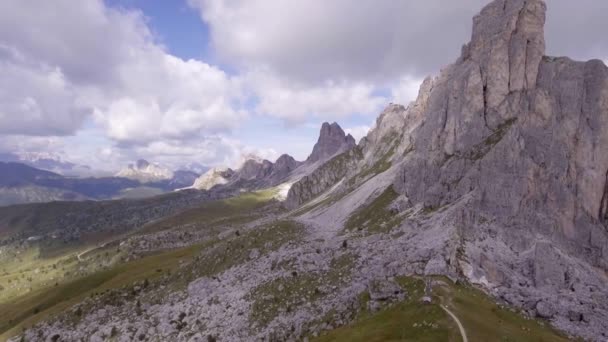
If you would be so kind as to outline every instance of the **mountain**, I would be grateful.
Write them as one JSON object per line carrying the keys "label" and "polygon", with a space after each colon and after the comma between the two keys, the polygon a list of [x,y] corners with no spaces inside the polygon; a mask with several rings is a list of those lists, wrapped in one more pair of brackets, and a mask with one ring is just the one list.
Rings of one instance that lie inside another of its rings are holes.
{"label": "mountain", "polygon": [[212,188],[217,185],[222,185],[228,183],[234,174],[234,171],[228,168],[213,168],[208,171],[204,174],[197,178],[193,183],[192,188],[200,190],[208,190]]}
{"label": "mountain", "polygon": [[[93,199],[97,200],[117,198],[138,198],[149,197],[189,186],[196,180],[199,174],[189,171],[179,170],[173,173],[171,178],[142,184],[137,180],[119,177],[83,178],[66,177],[52,172],[37,169],[21,163],[6,163],[0,162],[0,205],[6,205],[24,203]],[[147,171],[154,170],[154,167],[142,167]],[[149,181],[153,177],[148,177]]]}
{"label": "mountain", "polygon": [[[158,340],[293,341],[412,340],[531,341],[606,340],[608,328],[608,124],[608,68],[599,61],[580,62],[545,56],[544,29],[546,6],[543,0],[494,0],[473,19],[472,37],[456,62],[422,83],[417,99],[407,106],[388,104],[367,136],[356,146],[336,124],[324,124],[310,158],[302,164],[285,155],[275,162],[253,158],[237,170],[215,170],[202,177],[207,191],[187,190],[144,200],[52,203],[0,208],[0,261],[7,265],[0,298],[7,298],[6,323],[0,322],[2,337],[27,340]],[[284,186],[289,188],[285,201],[276,195]]]}
{"label": "mountain", "polygon": [[317,143],[314,146],[311,155],[307,158],[307,162],[312,163],[322,160],[324,160],[342,151],[342,152],[348,150],[356,145],[355,139],[349,134],[347,136],[340,126],[335,122],[331,124],[324,122],[322,125]]}
{"label": "mountain", "polygon": [[168,182],[167,186],[172,190],[185,187],[191,185],[199,176],[199,174],[193,171],[185,170],[178,170],[173,172],[173,176]]}
{"label": "mountain", "polygon": [[[607,185],[608,155],[604,151],[608,143],[608,68],[599,60],[584,62],[545,56],[544,26],[546,6],[541,0],[505,0],[489,3],[474,20],[472,39],[464,48],[456,63],[444,69],[438,77],[426,79],[415,102],[406,107],[389,106],[380,117],[375,129],[358,145],[358,153],[340,155],[292,186],[286,203],[293,209],[310,201],[310,206],[324,198],[332,204],[304,215],[305,219],[327,227],[353,224],[353,217],[381,201],[388,201],[391,215],[409,217],[400,226],[408,227],[407,250],[400,262],[420,262],[419,274],[443,274],[464,279],[483,288],[501,301],[532,316],[547,319],[560,329],[573,335],[596,341],[608,328],[608,303],[606,299],[608,260]],[[377,229],[371,220],[357,229]]]}
{"label": "mountain", "polygon": [[201,175],[208,171],[210,168],[201,164],[196,162],[192,162],[185,165],[180,168],[181,170],[188,171]]}
{"label": "mountain", "polygon": [[234,171],[229,169],[212,169],[195,181],[191,188],[207,190],[217,185],[224,187],[233,187],[244,189],[253,190],[277,186],[281,184],[291,184],[310,173],[316,168],[332,157],[353,148],[356,144],[354,139],[351,135],[347,135],[337,123],[330,124],[326,122],[322,124],[318,140],[306,162],[299,162],[287,154],[280,156],[274,163],[254,156],[247,156],[240,168]]}
{"label": "mountain", "polygon": [[76,164],[62,159],[62,158],[56,155],[45,153],[37,153],[30,152],[26,153],[0,153],[0,162],[15,162],[24,164],[38,169],[50,171],[65,176],[91,176],[96,172],[89,167],[90,166]]}
{"label": "mountain", "polygon": [[142,183],[148,183],[168,180],[173,178],[173,172],[168,169],[156,164],[152,164],[145,160],[141,159],[134,164],[130,164],[127,168],[123,169],[116,174],[116,177],[125,178],[129,179],[136,180]]}

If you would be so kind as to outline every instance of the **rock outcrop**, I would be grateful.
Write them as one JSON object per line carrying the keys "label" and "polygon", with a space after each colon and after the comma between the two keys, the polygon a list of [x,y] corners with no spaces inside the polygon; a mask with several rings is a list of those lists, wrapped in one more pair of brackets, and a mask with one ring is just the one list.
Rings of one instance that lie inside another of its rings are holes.
{"label": "rock outcrop", "polygon": [[336,156],[320,166],[311,173],[305,176],[290,187],[285,204],[286,208],[294,209],[316,197],[326,191],[339,182],[344,179],[348,172],[356,168],[359,162],[363,157],[359,148],[356,147]]}
{"label": "rock outcrop", "polygon": [[[393,186],[414,205],[420,204],[431,210],[451,205],[467,195],[472,199],[460,217],[462,238],[468,261],[464,261],[470,280],[484,285],[511,304],[534,312],[534,304],[541,299],[541,293],[549,294],[557,309],[552,321],[559,327],[580,336],[594,338],[608,329],[608,301],[595,302],[589,292],[575,289],[606,287],[608,264],[608,236],[606,222],[606,178],[608,159],[608,68],[600,61],[576,62],[566,58],[545,57],[543,29],[546,7],[542,0],[496,0],[485,7],[475,19],[471,43],[464,46],[461,58],[434,79],[414,105],[423,109],[422,121],[408,137],[413,145],[413,152],[406,156]],[[587,322],[573,321],[565,316],[571,309],[594,311]],[[500,252],[498,246],[503,244],[511,251],[507,254]],[[547,315],[544,306],[539,315]]]}
{"label": "rock outcrop", "polygon": [[116,177],[126,178],[129,179],[136,180],[142,183],[146,183],[162,181],[169,180],[173,178],[173,172],[170,170],[155,164],[152,164],[145,160],[141,159],[134,164],[131,164],[126,168],[120,171],[116,175]]}
{"label": "rock outcrop", "polygon": [[[342,179],[344,184],[363,184],[356,181],[357,173],[368,175],[363,179],[366,188],[373,189],[376,177],[369,182],[370,166],[382,161],[384,167],[398,168],[392,187],[400,194],[401,202],[412,208],[421,208],[443,226],[447,236],[444,248],[433,253],[420,250],[430,265],[439,264],[443,267],[426,267],[454,276],[458,274],[479,285],[509,305],[520,308],[532,315],[550,319],[555,326],[572,334],[593,340],[608,330],[608,229],[608,112],[608,68],[599,60],[581,62],[545,56],[544,29],[546,6],[543,0],[495,0],[486,6],[474,20],[471,41],[463,47],[461,57],[437,76],[424,81],[417,100],[408,106],[390,105],[379,117],[375,128],[360,142],[361,160],[348,171],[322,167],[292,186],[287,202],[289,206],[296,207],[326,192]],[[345,189],[337,189],[334,203],[310,217],[327,218],[332,212],[358,209],[347,205],[355,203],[353,194],[340,201]]]}
{"label": "rock outcrop", "polygon": [[209,190],[217,185],[222,185],[228,183],[234,175],[234,170],[227,168],[213,168],[208,171],[204,174],[197,178],[192,186],[192,188],[200,190]]}
{"label": "rock outcrop", "polygon": [[355,139],[349,134],[347,136],[340,126],[335,122],[331,124],[326,122],[322,124],[319,138],[307,160],[308,163],[312,163],[326,160],[337,154],[348,150],[356,145]]}

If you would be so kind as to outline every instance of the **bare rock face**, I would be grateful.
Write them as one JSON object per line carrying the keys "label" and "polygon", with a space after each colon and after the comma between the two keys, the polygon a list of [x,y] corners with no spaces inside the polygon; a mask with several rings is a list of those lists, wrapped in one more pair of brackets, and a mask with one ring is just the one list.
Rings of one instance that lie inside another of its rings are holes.
{"label": "bare rock face", "polygon": [[321,165],[310,174],[305,176],[293,185],[288,192],[287,198],[285,202],[286,207],[292,209],[296,208],[323,193],[342,180],[351,169],[356,169],[359,162],[363,157],[360,148],[356,147],[338,155]]}
{"label": "bare rock face", "polygon": [[[469,261],[465,261],[469,279],[488,287],[514,305],[528,308],[528,304],[540,296],[540,289],[551,292],[556,313],[552,321],[566,331],[592,339],[608,329],[608,299],[596,303],[590,294],[576,288],[608,288],[608,198],[608,68],[600,61],[576,62],[566,58],[545,57],[543,29],[546,7],[542,0],[496,0],[486,6],[474,20],[472,40],[465,46],[459,61],[442,71],[441,75],[427,82],[413,108],[418,108],[422,121],[410,132],[405,132],[414,150],[405,157],[394,187],[412,202],[432,209],[450,205],[465,196],[473,198],[466,210],[460,214],[462,238]],[[592,308],[597,312],[586,320],[571,320],[564,316],[572,307],[578,313]],[[542,306],[540,315],[549,316]]]}
{"label": "bare rock face", "polygon": [[257,180],[265,178],[271,174],[273,167],[273,163],[267,160],[258,161],[253,159],[248,159],[238,171],[236,175],[239,179],[248,180]]}
{"label": "bare rock face", "polygon": [[295,160],[291,155],[284,154],[278,158],[274,164],[272,171],[269,177],[272,183],[277,183],[287,178],[297,167],[301,165],[301,163]]}
{"label": "bare rock face", "polygon": [[331,124],[326,122],[322,125],[319,138],[313,149],[312,154],[308,157],[307,162],[312,163],[322,160],[325,160],[335,155],[348,150],[356,145],[355,139],[349,134],[347,136],[340,126],[335,122]]}

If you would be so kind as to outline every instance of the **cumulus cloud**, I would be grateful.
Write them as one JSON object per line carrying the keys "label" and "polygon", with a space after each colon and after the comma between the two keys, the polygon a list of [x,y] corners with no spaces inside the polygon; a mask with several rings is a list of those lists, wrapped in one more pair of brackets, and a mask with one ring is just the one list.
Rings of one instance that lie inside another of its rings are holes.
{"label": "cumulus cloud", "polygon": [[406,106],[417,98],[419,91],[421,85],[423,80],[406,75],[402,77],[396,82],[392,85],[391,92],[392,102],[402,104]]}
{"label": "cumulus cloud", "polygon": [[344,129],[344,130],[346,134],[351,134],[355,139],[357,141],[366,136],[371,128],[371,126],[361,125],[362,126],[358,126],[347,128]]}
{"label": "cumulus cloud", "polygon": [[273,149],[261,149],[246,145],[237,140],[222,136],[216,135],[206,137],[195,142],[188,143],[178,140],[167,140],[154,142],[147,145],[133,148],[132,152],[139,157],[148,158],[164,165],[168,165],[176,169],[188,162],[196,162],[205,165],[219,165],[231,167],[239,167],[245,156],[255,156],[273,161],[280,155]]}
{"label": "cumulus cloud", "polygon": [[269,66],[281,74],[297,79],[313,81],[324,80],[328,77],[339,79],[377,80],[389,78],[406,73],[421,75],[435,71],[438,66],[448,63],[459,53],[461,45],[469,35],[472,15],[482,6],[483,0],[445,1],[439,0],[423,1],[398,1],[388,0],[366,1],[354,4],[349,0],[326,1],[322,0],[237,0],[233,1],[211,0],[190,0],[190,4],[200,9],[202,18],[211,26],[213,46],[220,58],[245,66],[253,64]]}
{"label": "cumulus cloud", "polygon": [[237,80],[231,79],[222,71],[217,68],[196,60],[185,61],[170,55],[158,52],[153,54],[148,53],[141,56],[138,64],[120,71],[124,79],[123,85],[126,90],[126,95],[107,100],[108,105],[101,104],[96,107],[96,119],[107,127],[109,136],[118,141],[128,143],[144,143],[161,139],[191,139],[203,134],[211,134],[232,129],[246,117],[246,113],[238,106],[240,92]]}
{"label": "cumulus cloud", "polygon": [[[265,65],[274,69],[279,73],[298,80],[323,81],[327,78],[357,80],[394,80],[395,76],[406,74],[419,78],[435,72],[455,59],[460,52],[460,47],[470,39],[471,19],[489,0],[446,1],[442,0],[410,1],[381,0],[358,2],[355,6],[351,0],[232,0],[189,0],[190,4],[200,10],[201,16],[211,27],[213,46],[221,59],[242,65]],[[608,11],[608,2],[601,0],[549,0],[547,39],[549,53],[586,59],[606,55],[608,43],[604,36],[606,29],[605,15]]]}
{"label": "cumulus cloud", "polygon": [[81,127],[88,116],[94,113],[96,122],[106,128],[109,137],[120,143],[145,144],[156,140],[190,138],[205,134],[211,134],[233,128],[245,115],[238,105],[238,83],[218,68],[197,60],[183,60],[166,52],[162,46],[156,43],[141,13],[107,8],[101,0],[37,2],[9,0],[0,4],[0,122],[0,133],[43,135],[73,134]]}
{"label": "cumulus cloud", "polygon": [[267,115],[282,119],[289,123],[301,123],[312,118],[321,118],[326,121],[342,119],[354,114],[364,114],[377,113],[386,102],[386,98],[375,94],[377,88],[372,84],[360,82],[337,82],[329,80],[321,84],[314,86],[304,85],[279,76],[268,70],[255,70],[244,76],[244,83],[256,99],[255,109],[258,114]]}
{"label": "cumulus cloud", "polygon": [[[407,104],[416,97],[421,80],[454,60],[470,36],[471,18],[489,0],[367,1],[355,4],[350,0],[188,0],[209,27],[214,59],[231,69],[231,73],[201,60],[185,60],[171,54],[157,41],[143,12],[108,7],[102,0],[71,0],[37,1],[5,0],[0,2],[0,139],[0,149],[29,149],[54,150],[92,163],[114,165],[142,157],[172,165],[193,161],[203,163],[235,165],[244,154],[253,153],[272,160],[277,151],[243,145],[228,133],[263,117],[293,125],[322,121],[340,121],[358,139],[368,128],[348,121],[353,115],[374,117],[389,102]],[[601,0],[550,0],[546,35],[549,54],[585,59],[608,56],[608,40],[604,39],[608,2]],[[285,148],[287,141],[281,141],[276,144]]]}
{"label": "cumulus cloud", "polygon": [[86,116],[86,110],[79,104],[74,89],[59,68],[37,63],[24,56],[18,51],[8,46],[0,45],[0,134],[50,135],[63,135],[71,133],[81,125]]}

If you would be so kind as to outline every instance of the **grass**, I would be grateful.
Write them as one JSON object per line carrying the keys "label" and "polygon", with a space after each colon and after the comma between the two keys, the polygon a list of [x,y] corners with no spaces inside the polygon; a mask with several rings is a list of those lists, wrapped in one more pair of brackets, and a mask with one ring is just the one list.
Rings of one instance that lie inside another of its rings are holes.
{"label": "grass", "polygon": [[[300,227],[290,222],[278,222],[272,225],[246,232],[239,236],[222,241],[212,240],[189,247],[158,253],[153,253],[136,260],[120,264],[107,262],[111,260],[120,261],[117,249],[113,247],[95,249],[85,254],[80,262],[75,257],[76,253],[83,251],[88,247],[62,249],[60,245],[54,253],[45,255],[36,244],[14,252],[12,257],[4,258],[0,275],[0,284],[4,288],[0,293],[0,341],[16,333],[22,328],[61,312],[93,294],[123,287],[145,279],[154,280],[184,265],[192,265],[195,258],[204,258],[205,262],[198,263],[197,275],[215,274],[244,261],[252,249],[257,248],[265,252],[295,238]],[[135,234],[178,228],[184,225],[199,225],[203,228],[225,225],[238,226],[258,218],[276,195],[274,189],[242,194],[236,197],[206,203],[196,208],[149,225]],[[176,279],[173,288],[184,283]],[[45,246],[44,251],[50,251],[49,246]]]}
{"label": "grass", "polygon": [[182,285],[185,285],[190,281],[203,276],[212,276],[220,273],[234,266],[239,265],[247,261],[250,257],[252,251],[257,250],[260,257],[261,256],[278,249],[288,242],[296,242],[303,233],[303,225],[292,221],[276,221],[242,233],[241,233],[225,240],[214,243],[200,253],[197,262],[193,263],[189,272],[183,272],[189,275]]}
{"label": "grass", "polygon": [[435,291],[442,297],[448,298],[448,307],[458,316],[465,328],[470,341],[501,341],[534,342],[565,342],[570,340],[551,328],[547,323],[533,319],[527,319],[515,312],[498,305],[489,297],[479,290],[469,286],[450,284],[446,287],[436,287]]}
{"label": "grass", "polygon": [[214,226],[226,224],[242,224],[250,222],[259,217],[257,211],[268,205],[273,199],[276,194],[276,189],[267,190],[245,193],[238,196],[216,201],[206,202],[197,207],[179,213],[144,226],[143,229],[134,234],[147,233],[171,229],[181,226],[188,225],[200,225],[204,227]]}
{"label": "grass", "polygon": [[[409,295],[405,301],[374,314],[363,311],[353,324],[336,329],[314,340],[315,342],[348,341],[461,341],[456,323],[440,308],[439,303],[446,305],[459,319],[465,328],[469,341],[483,341],[560,342],[569,340],[551,328],[545,323],[537,320],[527,319],[515,312],[500,307],[481,291],[466,285],[457,285],[442,277],[445,285],[433,287],[433,304],[423,305],[418,302],[424,291],[423,281],[416,278],[405,277],[399,278],[399,282]],[[359,298],[362,308],[369,298],[364,292]]]}
{"label": "grass", "polygon": [[481,159],[499,142],[500,142],[512,126],[517,120],[517,118],[511,118],[500,124],[494,132],[483,141],[475,146],[469,151],[465,153],[464,158],[471,160],[477,160]]}
{"label": "grass", "polygon": [[374,314],[367,312],[365,308],[370,296],[365,292],[360,295],[360,306],[363,308],[354,324],[336,329],[312,341],[323,342],[335,341],[339,342],[374,341],[460,341],[457,328],[444,311],[437,305],[421,305],[418,301],[424,290],[424,285],[422,281],[414,278],[399,278],[399,282],[408,294],[408,298],[402,302]]}
{"label": "grass", "polygon": [[367,205],[359,208],[349,217],[345,224],[345,231],[351,231],[364,230],[370,234],[390,231],[393,227],[401,221],[401,217],[393,215],[387,207],[399,196],[391,185],[383,191],[384,192]]}
{"label": "grass", "polygon": [[152,280],[163,275],[159,270],[174,270],[180,262],[191,261],[200,250],[201,246],[193,246],[186,248],[160,253],[122,264],[107,270],[98,272],[66,283],[32,292],[0,305],[0,340],[6,339],[19,332],[21,328],[27,327],[61,312],[74,305],[93,293],[100,293],[106,290],[123,287],[144,279]]}

